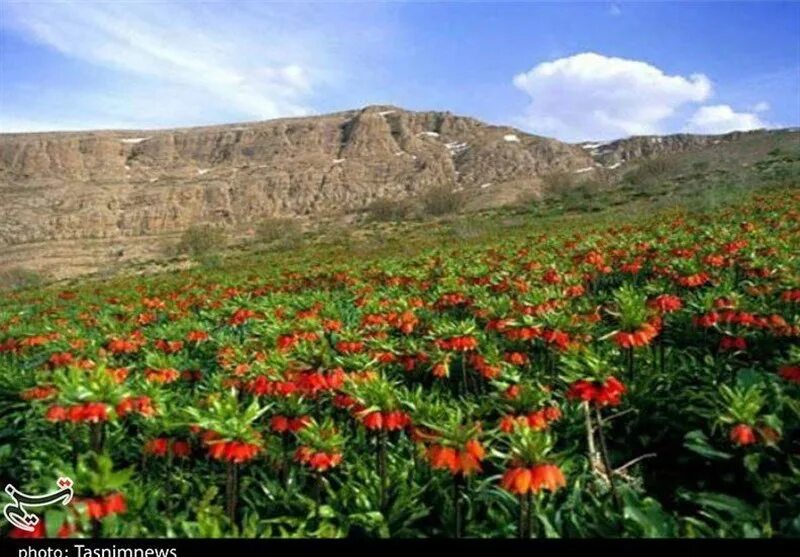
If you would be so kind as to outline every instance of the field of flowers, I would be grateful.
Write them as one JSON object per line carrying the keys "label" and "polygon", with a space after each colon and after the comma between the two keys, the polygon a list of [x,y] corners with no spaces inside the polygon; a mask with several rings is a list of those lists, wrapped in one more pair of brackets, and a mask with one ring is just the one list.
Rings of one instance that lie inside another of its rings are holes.
{"label": "field of flowers", "polygon": [[0,477],[32,493],[50,491],[59,475],[73,478],[76,497],[66,509],[57,504],[41,511],[42,521],[32,534],[3,528],[10,536],[113,537],[339,537],[343,536],[442,537],[740,537],[800,536],[800,193],[790,190],[755,196],[737,205],[705,213],[668,212],[600,229],[556,229],[546,233],[522,233],[470,248],[429,249],[416,256],[283,267],[257,259],[240,268],[189,272],[6,295],[0,306]]}

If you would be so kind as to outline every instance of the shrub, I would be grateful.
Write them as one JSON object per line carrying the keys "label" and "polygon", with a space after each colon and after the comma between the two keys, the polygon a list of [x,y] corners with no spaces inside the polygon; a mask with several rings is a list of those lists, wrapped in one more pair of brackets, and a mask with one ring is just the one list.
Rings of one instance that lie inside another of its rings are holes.
{"label": "shrub", "polygon": [[386,222],[402,220],[408,218],[412,211],[412,204],[407,200],[394,200],[386,198],[380,198],[371,203],[367,208],[368,218],[370,221],[381,222]]}
{"label": "shrub", "polygon": [[452,186],[439,186],[430,190],[422,196],[422,202],[425,214],[436,216],[440,216],[455,213],[462,209],[466,203],[466,199],[462,191],[453,191]]}
{"label": "shrub", "polygon": [[297,247],[302,242],[303,229],[302,224],[296,219],[289,217],[272,217],[262,220],[256,227],[256,239],[263,243],[270,243],[277,242],[284,247]]}
{"label": "shrub", "polygon": [[541,178],[545,191],[549,193],[559,193],[571,189],[575,182],[575,177],[567,171],[562,171],[553,171],[542,175]]}
{"label": "shrub", "polygon": [[184,231],[180,241],[174,250],[179,254],[185,254],[197,260],[203,259],[224,248],[227,243],[227,236],[224,230],[210,225],[193,225]]}
{"label": "shrub", "polygon": [[9,289],[19,289],[36,287],[42,284],[43,278],[40,274],[34,271],[18,267],[0,271],[0,290]]}
{"label": "shrub", "polygon": [[637,167],[627,172],[624,176],[624,180],[630,183],[638,184],[645,183],[650,183],[663,178],[675,167],[674,161],[662,156],[642,160]]}

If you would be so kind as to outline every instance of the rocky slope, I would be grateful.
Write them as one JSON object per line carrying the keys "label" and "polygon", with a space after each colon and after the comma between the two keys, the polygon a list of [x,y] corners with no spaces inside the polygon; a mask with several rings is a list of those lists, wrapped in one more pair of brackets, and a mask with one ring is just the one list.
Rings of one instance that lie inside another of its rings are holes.
{"label": "rocky slope", "polygon": [[[63,133],[0,134],[0,267],[23,262],[29,267],[50,269],[81,255],[81,245],[108,245],[108,259],[138,257],[155,254],[154,237],[179,233],[191,224],[207,222],[245,228],[268,216],[318,216],[357,210],[380,198],[398,198],[417,195],[439,185],[486,195],[489,190],[535,191],[539,183],[537,176],[553,170],[570,171],[593,164],[590,155],[582,148],[442,112],[411,112],[392,107],[373,106],[364,109],[320,116],[221,126],[157,131],[110,131]],[[97,249],[91,258],[101,265]]]}
{"label": "rocky slope", "polygon": [[615,168],[642,157],[697,148],[723,141],[735,141],[737,135],[638,137],[602,144],[572,145],[444,112],[412,112],[389,106],[373,106],[362,109],[318,116],[231,125],[168,130],[0,134],[0,270],[22,267],[60,277],[101,270],[108,265],[157,258],[188,226],[201,223],[224,225],[234,234],[245,235],[260,221],[271,216],[295,216],[310,219],[333,218],[364,208],[376,199],[414,197],[438,186],[466,192],[474,208],[495,205],[542,193],[541,176],[555,171],[586,175],[598,167]]}
{"label": "rocky slope", "polygon": [[607,142],[585,142],[580,144],[592,157],[596,162],[608,168],[616,168],[624,164],[647,158],[675,154],[738,142],[751,136],[775,133],[791,132],[793,130],[755,130],[745,132],[737,131],[721,135],[676,134],[661,136],[652,135],[648,136],[634,136]]}

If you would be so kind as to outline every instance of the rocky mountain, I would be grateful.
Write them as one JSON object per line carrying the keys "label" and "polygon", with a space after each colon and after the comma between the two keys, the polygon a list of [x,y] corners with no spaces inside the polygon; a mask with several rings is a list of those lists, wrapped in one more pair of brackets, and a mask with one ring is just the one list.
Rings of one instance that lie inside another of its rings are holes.
{"label": "rocky mountain", "polygon": [[313,220],[332,218],[358,211],[378,199],[399,199],[418,196],[437,186],[465,192],[475,207],[491,206],[542,193],[541,176],[554,172],[585,174],[601,166],[614,168],[641,157],[683,150],[735,137],[680,136],[631,138],[604,144],[569,144],[445,112],[412,112],[389,106],[371,106],[363,109],[318,116],[229,125],[166,130],[0,134],[0,269],[22,267],[60,277],[101,270],[107,265],[155,258],[188,226],[205,222],[225,226],[241,236],[266,217],[289,216]]}
{"label": "rocky mountain", "polygon": [[792,132],[794,130],[756,130],[752,131],[737,131],[721,135],[677,134],[661,136],[654,135],[644,136],[634,136],[607,142],[585,142],[578,144],[589,153],[596,162],[608,168],[616,168],[628,162],[632,162],[646,158],[679,153],[738,142],[751,136],[764,134]]}
{"label": "rocky mountain", "polygon": [[271,216],[318,216],[357,210],[380,198],[394,199],[417,195],[437,186],[479,191],[513,186],[516,191],[536,190],[540,174],[555,170],[569,171],[593,164],[590,155],[580,147],[441,112],[411,112],[383,105],[320,116],[231,125],[157,131],[109,131],[60,133],[0,134],[0,266],[23,262],[38,268],[60,262],[71,265],[92,245],[91,259],[100,261],[143,256],[155,250],[153,238],[178,233],[194,223],[211,222],[239,228]]}

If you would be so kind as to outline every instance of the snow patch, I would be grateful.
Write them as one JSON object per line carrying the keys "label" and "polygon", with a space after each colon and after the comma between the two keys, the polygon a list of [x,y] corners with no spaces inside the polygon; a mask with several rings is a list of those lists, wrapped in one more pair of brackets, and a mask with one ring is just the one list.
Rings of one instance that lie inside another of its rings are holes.
{"label": "snow patch", "polygon": [[154,182],[158,181],[158,177],[153,177],[155,178],[150,178],[149,181],[150,183],[154,183]]}
{"label": "snow patch", "polygon": [[481,185],[480,184],[480,189],[484,189],[488,188],[492,186],[492,183],[485,183]]}
{"label": "snow patch", "polygon": [[574,171],[575,174],[578,174],[588,172],[594,170],[594,167],[592,166],[588,167],[587,167],[579,169]]}
{"label": "snow patch", "polygon": [[502,138],[507,142],[515,142],[519,143],[520,141],[517,135],[515,134],[507,134]]}
{"label": "snow patch", "polygon": [[397,111],[393,110],[389,110],[385,111],[382,111],[378,113],[380,116],[384,116],[395,113]]}
{"label": "snow patch", "polygon": [[607,167],[609,169],[615,169],[621,166],[622,162],[617,162]]}
{"label": "snow patch", "polygon": [[120,139],[121,143],[128,144],[137,144],[145,141],[151,138],[149,137],[143,137],[139,138],[130,138]]}
{"label": "snow patch", "polygon": [[440,135],[439,133],[430,131],[424,131],[422,132],[421,132],[417,135],[422,135],[430,137],[438,138]]}
{"label": "snow patch", "polygon": [[469,149],[469,145],[464,142],[451,142],[444,145],[449,150],[451,155],[454,156],[459,154]]}
{"label": "snow patch", "polygon": [[210,167],[205,169],[198,169],[197,172],[198,175],[203,175],[211,171]]}
{"label": "snow patch", "polygon": [[340,159],[334,159],[332,162],[334,165],[343,163],[346,159],[342,158]]}

